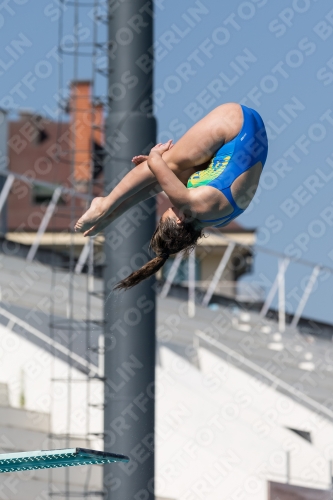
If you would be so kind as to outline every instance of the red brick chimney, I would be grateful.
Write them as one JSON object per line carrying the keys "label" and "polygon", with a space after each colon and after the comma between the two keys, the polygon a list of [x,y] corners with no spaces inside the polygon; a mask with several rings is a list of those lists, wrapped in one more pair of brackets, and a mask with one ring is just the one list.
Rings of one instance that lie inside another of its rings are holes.
{"label": "red brick chimney", "polygon": [[72,83],[71,87],[70,108],[71,136],[71,143],[73,148],[74,160],[74,181],[76,189],[86,192],[88,188],[88,184],[92,175],[92,157],[91,153],[92,149],[93,134],[92,130],[93,118],[93,112],[91,102],[91,83],[88,81],[78,81]]}

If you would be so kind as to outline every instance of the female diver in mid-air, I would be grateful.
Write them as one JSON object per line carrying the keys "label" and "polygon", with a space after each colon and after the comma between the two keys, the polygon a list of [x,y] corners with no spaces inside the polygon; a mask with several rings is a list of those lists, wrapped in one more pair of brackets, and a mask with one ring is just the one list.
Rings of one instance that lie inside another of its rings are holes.
{"label": "female diver in mid-air", "polygon": [[171,255],[184,250],[188,251],[196,245],[198,239],[203,236],[203,229],[208,226],[222,227],[244,212],[250,203],[256,191],[261,173],[267,157],[267,137],[263,122],[259,114],[253,109],[234,103],[227,103],[216,108],[197,123],[173,146],[172,140],[165,144],[159,144],[151,150],[149,156],[139,156],[132,159],[136,165],[106,197],[95,198],[87,211],[76,224],[75,230],[81,232],[86,236],[94,236],[130,208],[160,191],[164,191],[173,205],[162,216],[151,240],[151,247],[157,256],[117,285],[117,289],[129,289],[157,272]]}

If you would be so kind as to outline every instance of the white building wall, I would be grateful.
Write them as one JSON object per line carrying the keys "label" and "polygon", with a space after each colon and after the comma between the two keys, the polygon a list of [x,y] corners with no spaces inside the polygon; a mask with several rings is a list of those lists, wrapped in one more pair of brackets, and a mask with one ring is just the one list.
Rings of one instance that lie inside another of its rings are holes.
{"label": "white building wall", "polygon": [[[158,497],[174,500],[229,500],[235,498],[242,500],[267,500],[267,480],[285,482],[287,475],[287,452],[290,452],[290,480],[292,484],[323,489],[329,487],[329,462],[333,457],[333,427],[332,423],[261,382],[204,349],[199,349],[199,370],[163,346],[159,354],[160,364],[157,368],[156,449],[156,493]],[[50,405],[51,377],[68,376],[68,368],[64,362],[57,360],[17,334],[2,326],[0,330],[0,382],[8,384],[11,407],[4,405],[0,408],[0,447],[3,452],[65,447],[66,443],[60,439],[51,446],[47,436],[50,429],[62,433],[66,427],[67,394],[62,384],[55,384],[54,405]],[[0,499],[27,500],[43,500],[47,498],[49,472],[41,470],[30,473],[1,475]],[[86,423],[85,414],[87,400],[85,382],[73,382],[71,386],[73,420],[70,431],[79,436],[71,441],[72,446],[86,446],[86,442],[79,437],[84,435]],[[87,466],[71,469],[71,487],[76,491],[81,488],[87,476]],[[90,489],[100,490],[102,486],[102,467],[93,466]],[[53,470],[53,487],[62,490],[64,486],[64,469]],[[313,443],[309,443],[285,427],[294,427],[311,432]],[[24,381],[25,409],[19,409],[22,369],[25,374]],[[102,431],[101,412],[93,416],[94,431]],[[83,379],[84,375],[73,368],[72,378]],[[102,390],[96,386],[96,401],[101,402]],[[102,443],[92,443],[92,447],[101,449]],[[0,383],[0,393],[7,393]]]}
{"label": "white building wall", "polygon": [[[87,376],[75,368],[70,368],[67,363],[59,359],[7,328],[0,325],[0,382],[8,384],[10,396],[10,404],[14,407],[20,407],[23,393],[26,409],[38,412],[39,417],[42,413],[51,413],[52,417],[48,430],[54,433],[63,434],[69,432],[74,435],[85,435],[87,428],[87,411],[88,403]],[[103,385],[98,381],[90,381],[91,390],[89,396],[89,403],[103,404]],[[98,432],[102,424],[102,412],[91,407],[89,411],[90,432]],[[67,411],[69,398],[71,417],[69,430],[67,426]],[[73,383],[67,384],[66,380],[70,376]],[[52,384],[52,379],[57,379]]]}
{"label": "white building wall", "polygon": [[[287,452],[290,451],[290,480],[292,484],[322,489],[328,488],[330,483],[329,462],[333,455],[333,427],[332,423],[271,388],[203,349],[199,349],[200,371],[166,348],[162,348],[160,354],[161,366],[158,370],[157,417],[157,493],[163,496],[183,500],[195,500],[206,498],[212,500],[267,500],[267,480],[285,482],[287,477]],[[294,427],[312,432],[312,445],[285,427]]]}

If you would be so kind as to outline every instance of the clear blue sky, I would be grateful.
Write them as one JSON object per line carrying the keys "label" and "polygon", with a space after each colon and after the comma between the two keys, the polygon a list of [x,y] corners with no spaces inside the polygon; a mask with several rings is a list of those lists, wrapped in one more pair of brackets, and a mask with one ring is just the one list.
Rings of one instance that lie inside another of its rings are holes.
{"label": "clear blue sky", "polygon": [[[333,52],[333,5],[315,0],[255,0],[223,3],[219,0],[184,0],[177,2],[158,0],[156,4],[155,40],[158,59],[155,72],[156,110],[161,141],[170,137],[175,139],[199,117],[220,103],[231,101],[242,102],[257,109],[264,119],[270,134],[270,149],[259,192],[251,206],[238,221],[246,227],[258,229],[258,245],[270,249],[333,267],[333,197]],[[31,0],[9,0],[0,7],[0,29],[3,42],[0,51],[1,90],[0,107],[30,108],[52,114],[56,109],[58,82],[58,66],[55,53],[58,37],[59,1],[37,4]],[[332,303],[333,278],[322,274],[317,288],[310,298],[304,314],[322,320],[333,322]],[[62,36],[67,49],[71,51],[73,35],[88,43],[92,38],[91,7],[81,10],[75,35],[73,31],[73,8],[63,7],[66,11]],[[289,309],[294,311],[310,270],[304,266],[291,264],[286,280]],[[255,274],[246,281],[273,280],[277,271],[277,260],[259,253],[255,263]],[[66,85],[71,78],[91,78],[90,57],[82,58],[78,68],[74,68],[72,60],[68,57],[64,60],[62,86]],[[104,77],[98,76],[97,91],[103,92],[105,84]],[[105,28],[101,22],[98,28],[99,40],[105,39]],[[106,62],[99,53],[100,67]]]}

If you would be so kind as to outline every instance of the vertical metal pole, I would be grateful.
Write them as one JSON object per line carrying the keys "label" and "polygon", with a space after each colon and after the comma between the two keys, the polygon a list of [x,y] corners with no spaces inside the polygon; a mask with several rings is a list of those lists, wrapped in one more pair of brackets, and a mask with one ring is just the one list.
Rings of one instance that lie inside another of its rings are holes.
{"label": "vertical metal pole", "polygon": [[215,272],[212,280],[208,288],[203,300],[202,305],[207,307],[216,289],[218,283],[228,263],[236,245],[234,242],[230,242],[227,247]]}
{"label": "vertical metal pole", "polygon": [[[15,178],[13,174],[9,174],[6,180],[3,185],[2,189],[0,193],[0,215],[6,203],[6,202],[12,186],[14,182]],[[0,179],[4,177],[0,176]]]}
{"label": "vertical metal pole", "polygon": [[320,271],[320,267],[319,266],[315,266],[305,289],[294,316],[292,321],[291,324],[292,327],[296,327],[302,314],[313,288],[316,282],[318,275]]}
{"label": "vertical metal pole", "polygon": [[87,238],[87,239],[83,247],[76,265],[75,270],[74,269],[75,274],[81,274],[83,268],[86,263],[90,253],[91,249],[90,242],[90,238]]}
{"label": "vertical metal pole", "polygon": [[4,182],[4,177],[0,175],[0,187],[2,188],[0,194],[0,234],[6,235],[7,229],[7,218],[6,203],[12,186],[14,182],[15,178],[12,174],[9,174],[6,180]]}
{"label": "vertical metal pole", "polygon": [[[104,485],[105,499],[112,500],[136,499],[154,500],[154,412],[155,354],[155,278],[151,278],[120,294],[111,293],[117,282],[150,260],[148,245],[156,226],[155,211],[155,200],[148,200],[122,216],[105,230],[105,267],[104,272],[106,300],[104,309],[105,327],[105,400],[104,423],[104,450],[122,453],[130,457],[130,464],[104,465]],[[133,166],[130,159],[135,155],[146,153],[156,142],[156,122],[152,115],[153,23],[153,5],[145,0],[123,0],[119,2],[109,2],[109,78],[108,82],[109,110],[106,122],[106,151],[105,174],[106,192],[110,191]],[[141,19],[142,29],[130,30],[129,26],[136,19]]]}
{"label": "vertical metal pole", "polygon": [[[260,310],[260,315],[263,319],[265,317],[273,300],[278,289],[279,281],[279,271],[274,282],[268,294],[264,304],[261,311]],[[284,259],[283,263],[284,269],[285,273],[290,263],[289,259]]]}
{"label": "vertical metal pole", "polygon": [[62,192],[62,187],[57,187],[54,192],[51,200],[47,208],[43,218],[36,234],[34,242],[30,248],[27,256],[26,260],[30,262],[34,259],[35,256],[42,238],[46,230],[50,220],[52,216]]}
{"label": "vertical metal pole", "polygon": [[286,454],[286,483],[289,484],[290,484],[290,451],[287,451]]}
{"label": "vertical metal pole", "polygon": [[89,251],[88,262],[88,270],[89,268],[88,277],[88,291],[93,294],[94,290],[95,283],[94,276],[94,241],[91,237],[89,243],[89,245],[90,253]]}
{"label": "vertical metal pole", "polygon": [[98,374],[102,379],[105,375],[105,362],[104,358],[105,344],[105,339],[103,335],[99,335],[98,340]]}
{"label": "vertical metal pole", "polygon": [[[0,175],[0,234],[6,235],[7,229],[7,218],[6,201],[11,187],[14,181],[14,177],[10,173],[6,180],[6,175]],[[0,110],[0,172],[8,167],[8,127],[7,112],[3,110]]]}
{"label": "vertical metal pole", "polygon": [[189,254],[188,263],[188,316],[192,319],[195,315],[195,247],[192,252]]}
{"label": "vertical metal pole", "polygon": [[169,271],[166,281],[163,286],[160,296],[161,298],[165,298],[168,294],[175,278],[180,265],[183,257],[183,253],[178,253],[173,261],[173,262]]}
{"label": "vertical metal pole", "polygon": [[285,329],[285,271],[284,260],[279,259],[278,264],[279,268],[278,275],[278,315],[279,331],[284,333]]}

